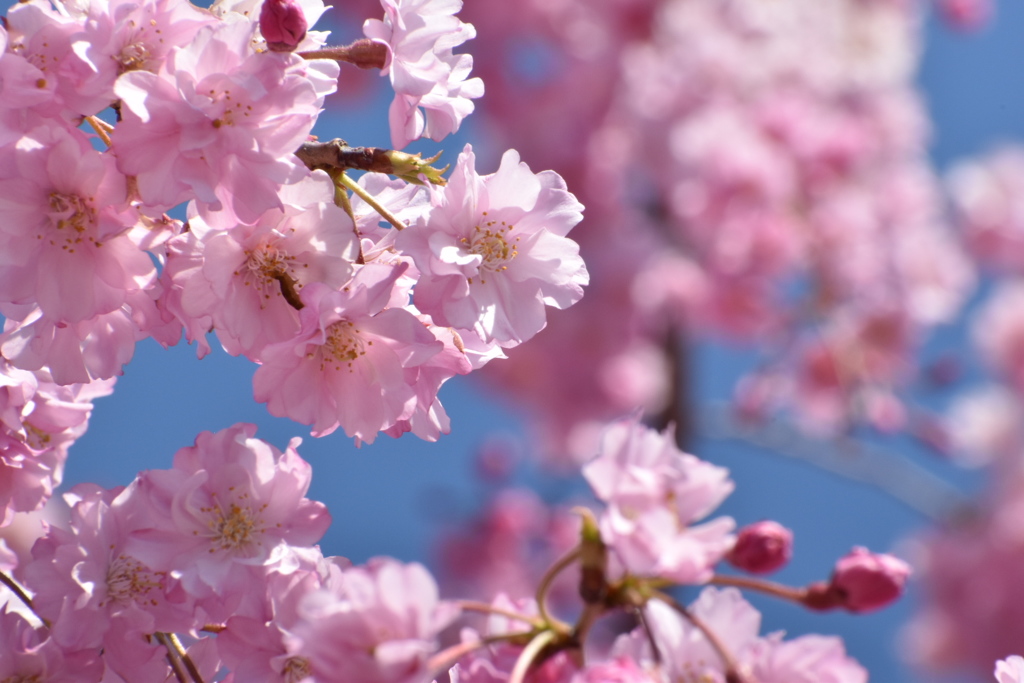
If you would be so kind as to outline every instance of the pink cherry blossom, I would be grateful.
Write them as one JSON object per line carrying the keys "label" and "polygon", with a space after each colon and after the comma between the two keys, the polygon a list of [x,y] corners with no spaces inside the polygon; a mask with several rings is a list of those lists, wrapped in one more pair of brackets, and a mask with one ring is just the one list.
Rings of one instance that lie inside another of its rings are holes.
{"label": "pink cherry blossom", "polygon": [[304,285],[318,281],[339,290],[352,275],[358,247],[351,220],[333,203],[334,185],[322,171],[280,192],[283,209],[270,209],[251,225],[224,224],[220,215],[211,212],[207,219],[193,214],[189,219],[190,231],[176,237],[168,255],[172,291],[180,290],[180,314],[186,326],[205,321],[189,337],[199,336],[199,330],[213,326],[224,348],[233,355],[243,354],[256,361],[266,344],[281,342],[295,335],[299,329],[299,314],[295,306]]}
{"label": "pink cherry blossom", "polygon": [[148,255],[138,248],[126,234],[135,221],[127,211],[126,178],[117,171],[113,157],[94,151],[82,132],[57,123],[40,126],[18,141],[0,175],[0,301],[21,304],[37,303],[46,315],[61,323],[77,323],[115,310],[125,304],[129,292],[142,290],[155,282],[156,270]]}
{"label": "pink cherry blossom", "polygon": [[977,313],[972,325],[974,340],[984,359],[1012,387],[1018,392],[1024,391],[1024,306],[1024,280],[1010,279],[1001,282]]}
{"label": "pink cherry blossom", "polygon": [[[960,227],[965,234],[968,246],[982,265],[1013,273],[1024,272],[1024,262],[1020,257],[1020,248],[1024,241],[1024,204],[1020,190],[1024,187],[1024,150],[1016,146],[1005,146],[991,151],[980,157],[962,160],[955,164],[947,175],[946,181]],[[967,4],[974,4],[978,0],[969,0]]]}
{"label": "pink cherry blossom", "polygon": [[172,49],[159,74],[135,71],[122,75],[114,89],[123,102],[123,118],[113,134],[114,148],[121,170],[136,177],[143,201],[168,208],[193,196],[210,211],[225,211],[242,222],[253,223],[268,209],[282,207],[277,194],[282,185],[298,182],[306,173],[292,153],[307,137],[317,117],[324,97],[334,90],[338,65],[328,60],[306,60],[291,54],[254,52],[251,44],[254,26],[241,18],[201,30],[190,44]]}
{"label": "pink cherry blossom", "polygon": [[[239,424],[216,433],[202,432],[194,445],[177,451],[173,469],[143,471],[125,494],[123,504],[146,518],[132,532],[126,550],[154,570],[171,572],[194,597],[216,596],[233,598],[252,590],[252,582],[264,579],[267,568],[293,561],[290,546],[307,547],[318,541],[331,521],[323,504],[304,498],[311,479],[311,468],[296,452],[301,439],[294,438],[284,452],[255,437],[255,425]],[[248,576],[249,586],[240,585]]]}
{"label": "pink cherry blossom", "polygon": [[1024,683],[1024,657],[1017,655],[1012,655],[1004,659],[996,662],[994,674],[998,683]]}
{"label": "pink cherry blossom", "polygon": [[613,660],[590,665],[574,676],[571,683],[657,683],[659,680],[654,673],[645,671],[634,661],[627,657],[619,657]]}
{"label": "pink cherry blossom", "polygon": [[[136,341],[145,336],[138,327],[133,311],[126,307],[76,323],[63,323],[47,316],[38,308],[31,309],[22,317],[7,316],[3,333],[0,337],[0,352],[16,367],[31,370],[49,369],[55,383],[63,385],[72,384],[85,384],[95,380],[109,379],[121,374],[123,366],[130,361],[134,353]],[[150,306],[154,305],[144,292],[129,293],[128,300]]]}
{"label": "pink cherry blossom", "polygon": [[454,16],[462,7],[462,0],[380,0],[385,12],[384,20],[369,19],[364,23],[363,32],[369,38],[388,46],[389,54],[381,75],[389,76],[396,95],[388,113],[393,147],[399,150],[423,135],[438,141],[458,130],[462,120],[475,109],[471,100],[483,96],[483,82],[478,78],[467,78],[473,63],[472,57],[466,54],[454,55],[451,50],[476,36],[473,26],[462,22]]}
{"label": "pink cherry blossom", "polygon": [[62,93],[67,104],[82,114],[93,114],[117,100],[113,84],[121,74],[136,70],[158,72],[172,47],[188,44],[200,28],[215,23],[211,16],[190,3],[173,0],[114,0],[110,2],[88,2],[80,29],[71,36],[73,56],[64,71],[76,78],[61,78]]}
{"label": "pink cherry blossom", "polygon": [[45,504],[60,481],[70,445],[86,431],[92,408],[91,399],[109,394],[113,388],[113,381],[98,381],[88,385],[57,386],[45,370],[34,373],[16,370],[0,359],[0,527],[10,523],[14,513],[35,510]]}
{"label": "pink cherry blossom", "polygon": [[[867,671],[848,656],[838,638],[809,635],[786,641],[781,632],[759,637],[761,615],[734,589],[706,588],[688,609],[711,631],[734,659],[739,679],[767,683],[867,683]],[[631,657],[650,671],[658,671],[670,680],[690,678],[713,681],[724,681],[725,668],[721,656],[699,628],[664,603],[652,599],[645,608],[645,617],[651,631],[650,637],[640,628],[618,639],[612,650],[613,655]],[[651,639],[658,647],[658,656],[651,651]]]}
{"label": "pink cherry blossom", "polygon": [[308,594],[300,602],[298,611],[299,619],[288,645],[290,653],[305,657],[316,680],[328,683],[339,683],[357,680],[364,683],[419,683],[426,680],[426,659],[436,650],[438,634],[458,616],[459,610],[455,604],[439,600],[437,586],[427,570],[420,564],[403,564],[389,558],[376,558],[366,564],[343,571],[339,580],[327,589]]}
{"label": "pink cherry blossom", "polygon": [[724,516],[698,526],[693,523],[709,514],[734,490],[727,470],[702,461],[677,449],[671,428],[660,434],[642,425],[637,416],[608,426],[599,455],[584,467],[583,472],[598,498],[609,505],[600,518],[601,536],[624,571],[643,576],[659,576],[683,583],[700,583],[710,578],[714,566],[733,545],[733,519]]}
{"label": "pink cherry blossom", "polygon": [[379,432],[411,417],[417,406],[417,388],[408,383],[407,371],[422,365],[443,350],[444,346],[411,312],[398,308],[387,308],[395,284],[407,267],[369,264],[361,267],[348,285],[338,292],[314,282],[303,290],[304,307],[300,312],[301,329],[292,339],[266,347],[262,355],[263,364],[254,375],[254,394],[257,401],[266,402],[271,414],[288,417],[300,423],[312,425],[314,436],[323,436],[341,427],[347,435],[371,444]]}
{"label": "pink cherry blossom", "polygon": [[475,330],[481,338],[510,348],[530,338],[545,326],[545,305],[564,309],[578,301],[589,278],[575,242],[564,236],[581,220],[582,205],[567,191],[561,176],[549,171],[534,175],[514,150],[504,153],[498,172],[484,176],[477,175],[473,150],[467,145],[457,162],[448,185],[432,195],[433,211],[424,219],[402,232],[396,244],[413,258],[422,275],[415,289],[415,305],[440,325]]}
{"label": "pink cherry blossom", "polygon": [[352,564],[343,558],[324,558],[317,547],[297,551],[298,566],[284,571],[274,571],[267,577],[266,594],[261,600],[248,602],[256,609],[238,609],[227,621],[225,630],[217,635],[216,644],[225,664],[239,679],[254,683],[296,683],[310,674],[310,664],[306,657],[289,653],[285,643],[299,619],[298,609],[303,596],[341,581],[341,572]]}
{"label": "pink cherry blossom", "polygon": [[17,613],[0,613],[0,650],[4,655],[0,660],[0,681],[66,681],[70,683],[97,683],[102,678],[104,666],[98,649],[66,651],[45,635],[45,629],[37,629]]}
{"label": "pink cherry blossom", "polygon": [[53,638],[65,647],[78,648],[104,646],[109,664],[134,656],[118,647],[127,637],[138,641],[155,632],[187,631],[197,626],[193,600],[181,589],[180,583],[165,572],[154,570],[126,551],[129,534],[138,520],[124,514],[123,500],[117,501],[124,487],[108,491],[91,484],[80,484],[65,496],[72,506],[70,522],[67,529],[51,525],[47,534],[32,547],[33,561],[26,566],[26,582],[36,594],[34,605],[38,613],[50,621]]}

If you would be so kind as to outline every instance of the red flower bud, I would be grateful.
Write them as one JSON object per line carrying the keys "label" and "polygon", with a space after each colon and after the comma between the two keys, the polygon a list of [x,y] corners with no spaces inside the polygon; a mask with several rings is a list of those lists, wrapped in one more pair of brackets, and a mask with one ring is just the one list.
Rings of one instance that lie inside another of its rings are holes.
{"label": "red flower bud", "polygon": [[308,26],[302,9],[295,0],[264,0],[260,15],[260,30],[270,50],[277,52],[292,52],[304,38]]}
{"label": "red flower bud", "polygon": [[829,589],[842,596],[843,601],[842,606],[853,612],[864,612],[880,608],[892,602],[901,595],[911,570],[906,563],[893,556],[884,554],[875,554],[862,547],[855,547],[850,553],[837,561],[830,584]]}
{"label": "red flower bud", "polygon": [[736,543],[726,558],[732,565],[742,570],[755,574],[762,574],[774,571],[785,565],[791,558],[793,538],[792,532],[776,522],[767,520],[746,526],[740,530]]}

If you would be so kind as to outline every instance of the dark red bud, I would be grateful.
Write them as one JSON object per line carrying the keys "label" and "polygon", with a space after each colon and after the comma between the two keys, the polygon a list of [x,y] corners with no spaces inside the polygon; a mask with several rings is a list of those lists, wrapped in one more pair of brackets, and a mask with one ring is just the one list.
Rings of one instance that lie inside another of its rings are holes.
{"label": "dark red bud", "polygon": [[735,567],[754,574],[764,574],[777,570],[788,562],[792,553],[793,536],[791,531],[774,521],[767,520],[746,526],[740,530],[736,543],[726,558]]}
{"label": "dark red bud", "polygon": [[862,547],[856,547],[847,555],[837,561],[830,584],[830,589],[843,597],[843,607],[852,612],[865,612],[881,608],[896,600],[902,593],[911,571],[909,565],[894,556],[883,554],[875,554]]}
{"label": "dark red bud", "polygon": [[264,0],[260,15],[260,30],[270,50],[277,52],[292,52],[304,38],[308,27],[303,11],[295,0]]}

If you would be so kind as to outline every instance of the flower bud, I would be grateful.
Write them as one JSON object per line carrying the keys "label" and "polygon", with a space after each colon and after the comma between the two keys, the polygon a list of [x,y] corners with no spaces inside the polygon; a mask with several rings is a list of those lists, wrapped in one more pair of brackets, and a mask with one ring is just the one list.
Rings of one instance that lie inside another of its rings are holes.
{"label": "flower bud", "polygon": [[270,50],[277,52],[291,52],[298,46],[305,36],[308,25],[303,12],[296,0],[264,0],[260,15],[260,30]]}
{"label": "flower bud", "polygon": [[792,532],[776,522],[765,520],[745,527],[739,531],[736,543],[726,558],[734,567],[755,574],[763,574],[773,572],[786,564],[791,558],[793,538]]}
{"label": "flower bud", "polygon": [[878,609],[892,602],[902,594],[907,579],[911,571],[909,565],[894,556],[883,554],[875,554],[862,547],[855,547],[849,554],[839,559],[835,566],[829,589],[843,597],[842,606],[852,612],[863,612]]}

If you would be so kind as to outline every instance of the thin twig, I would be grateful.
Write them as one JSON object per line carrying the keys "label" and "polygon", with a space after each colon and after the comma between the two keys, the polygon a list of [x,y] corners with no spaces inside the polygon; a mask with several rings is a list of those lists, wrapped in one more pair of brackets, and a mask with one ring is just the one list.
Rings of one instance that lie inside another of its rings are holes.
{"label": "thin twig", "polygon": [[112,143],[108,133],[114,128],[94,115],[85,117],[85,119],[108,148],[111,147]]}
{"label": "thin twig", "polygon": [[708,583],[717,585],[730,586],[759,592],[783,599],[802,604],[807,592],[805,588],[796,588],[773,582],[748,577],[720,575],[715,574]]}
{"label": "thin twig", "polygon": [[195,683],[204,683],[204,679],[185,648],[175,633],[169,633],[168,638],[174,647],[189,673]]}
{"label": "thin twig", "polygon": [[389,211],[379,204],[376,199],[354,181],[343,173],[338,175],[338,181],[358,196],[386,220],[399,230],[404,230],[407,226],[396,217]]}
{"label": "thin twig", "polygon": [[555,632],[550,630],[546,630],[537,634],[524,648],[517,660],[509,676],[508,683],[523,683],[531,665],[533,665],[542,651],[555,640],[557,636]]}
{"label": "thin twig", "polygon": [[437,653],[428,660],[426,667],[430,674],[430,680],[436,679],[439,675],[448,671],[463,657],[469,653],[495,643],[506,641],[524,636],[522,633],[513,633],[486,637],[479,640],[459,643]]}
{"label": "thin twig", "polygon": [[13,579],[8,576],[4,572],[0,572],[0,582],[7,587],[48,627],[50,623],[36,613],[32,600],[22,588]]}
{"label": "thin twig", "polygon": [[561,630],[567,630],[569,626],[558,620],[553,619],[547,609],[546,600],[548,592],[554,580],[560,573],[574,562],[579,559],[581,552],[581,546],[577,546],[558,560],[545,572],[537,588],[536,599],[539,614],[546,624],[552,625]]}
{"label": "thin twig", "polygon": [[546,626],[545,622],[539,618],[517,613],[512,611],[496,607],[487,603],[467,600],[461,600],[456,603],[464,610],[472,611],[503,616],[509,619],[527,623],[536,628],[541,628]]}
{"label": "thin twig", "polygon": [[189,683],[188,674],[180,661],[174,648],[168,641],[165,634],[157,632],[154,636],[158,642],[164,646],[167,652],[166,658],[175,676],[179,683]]}
{"label": "thin twig", "polygon": [[683,605],[670,595],[659,591],[654,591],[653,596],[670,606],[702,632],[706,639],[722,660],[727,681],[740,680],[737,664],[735,659],[715,632]]}

